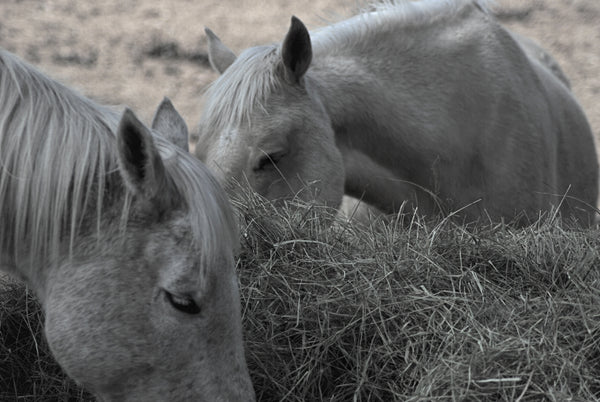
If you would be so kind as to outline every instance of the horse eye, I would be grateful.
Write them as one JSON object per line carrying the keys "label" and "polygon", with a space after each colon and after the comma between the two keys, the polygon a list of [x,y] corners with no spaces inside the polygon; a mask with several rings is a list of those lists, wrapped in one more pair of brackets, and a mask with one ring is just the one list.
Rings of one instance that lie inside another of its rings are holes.
{"label": "horse eye", "polygon": [[175,309],[184,313],[191,315],[195,315],[200,313],[200,308],[192,298],[187,296],[178,296],[171,293],[165,290],[165,294],[168,301]]}
{"label": "horse eye", "polygon": [[286,154],[286,152],[275,152],[270,154],[264,155],[259,159],[258,164],[253,170],[257,171],[263,170],[271,166],[275,166]]}

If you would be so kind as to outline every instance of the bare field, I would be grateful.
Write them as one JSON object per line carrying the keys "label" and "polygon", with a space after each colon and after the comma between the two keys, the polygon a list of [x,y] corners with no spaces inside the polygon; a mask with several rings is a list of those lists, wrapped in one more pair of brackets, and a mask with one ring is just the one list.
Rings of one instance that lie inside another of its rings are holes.
{"label": "bare field", "polygon": [[[189,0],[127,0],[5,0],[0,3],[0,45],[38,66],[51,76],[103,103],[129,105],[146,121],[150,120],[156,107],[164,95],[170,97],[192,129],[196,125],[201,111],[203,90],[216,76],[207,65],[204,26],[210,27],[229,46],[237,52],[249,46],[281,40],[287,31],[291,15],[297,15],[311,29],[352,14],[357,0],[297,0],[293,2],[275,1],[225,0],[212,2]],[[572,82],[573,90],[588,116],[597,138],[600,139],[600,43],[600,3],[596,0],[503,0],[494,8],[501,19],[514,30],[536,39],[555,56]]]}

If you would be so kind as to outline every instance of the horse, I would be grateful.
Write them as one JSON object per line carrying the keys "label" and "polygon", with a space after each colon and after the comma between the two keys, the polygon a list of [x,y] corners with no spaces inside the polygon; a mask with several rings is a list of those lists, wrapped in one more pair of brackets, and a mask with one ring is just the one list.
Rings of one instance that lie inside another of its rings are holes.
{"label": "horse", "polygon": [[198,129],[196,156],[205,162],[227,189],[250,187],[272,201],[298,197],[337,208],[344,193],[388,213],[411,209],[424,216],[450,215],[463,221],[509,221],[522,226],[553,210],[586,226],[594,221],[598,189],[598,164],[593,137],[587,118],[571,92],[567,81],[555,60],[536,43],[508,31],[494,17],[486,0],[424,0],[385,2],[348,19],[310,32],[295,16],[282,43],[252,47],[237,56],[207,27],[209,62],[221,75],[208,87]]}
{"label": "horse", "polygon": [[187,151],[187,126],[168,99],[162,100],[150,129],[128,107],[123,110],[100,105],[51,79],[10,52],[0,49],[0,202],[2,221],[0,228],[0,269],[25,282],[37,295],[45,315],[44,332],[53,356],[68,375],[104,401],[250,401],[255,399],[244,355],[239,294],[235,272],[235,253],[239,242],[236,219],[225,193],[208,169]]}

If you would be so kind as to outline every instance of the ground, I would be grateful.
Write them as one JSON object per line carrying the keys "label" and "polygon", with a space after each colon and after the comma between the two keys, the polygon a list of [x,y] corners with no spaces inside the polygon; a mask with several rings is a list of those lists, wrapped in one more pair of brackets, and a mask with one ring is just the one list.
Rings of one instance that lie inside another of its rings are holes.
{"label": "ground", "polygon": [[[0,4],[0,46],[13,52],[37,66],[52,77],[103,103],[128,105],[146,122],[150,121],[157,105],[164,96],[168,95],[193,130],[200,116],[203,90],[216,76],[207,65],[204,27],[209,27],[236,53],[247,47],[281,40],[287,31],[292,14],[304,21],[310,29],[349,15],[360,1],[352,0],[264,0],[260,1],[240,0],[203,1],[197,0],[48,0],[2,0]],[[499,0],[495,10],[506,25],[538,41],[556,57],[571,81],[574,93],[582,105],[600,144],[600,6],[599,0]]]}

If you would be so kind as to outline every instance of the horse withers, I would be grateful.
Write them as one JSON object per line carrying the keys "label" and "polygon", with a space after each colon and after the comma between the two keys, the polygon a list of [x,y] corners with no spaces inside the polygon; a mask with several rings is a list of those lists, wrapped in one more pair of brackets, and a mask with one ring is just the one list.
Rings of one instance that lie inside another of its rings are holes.
{"label": "horse withers", "polygon": [[96,104],[59,84],[11,54],[0,49],[0,202],[2,221],[0,228],[0,268],[26,282],[35,292],[45,313],[45,333],[52,353],[67,374],[104,401],[254,401],[254,393],[244,357],[239,296],[235,271],[234,253],[238,245],[237,223],[225,194],[204,165],[187,153],[187,127],[168,99],[159,106],[152,128],[145,127],[128,108],[123,114]]}
{"label": "horse withers", "polygon": [[538,218],[540,213],[556,210],[586,226],[594,220],[598,189],[598,165],[593,138],[587,119],[568,88],[568,82],[552,58],[535,43],[505,30],[486,9],[487,1],[465,0],[439,1],[425,0],[417,2],[401,1],[377,5],[374,10],[309,33],[300,20],[295,17],[282,44],[253,47],[236,56],[208,29],[210,63],[222,74],[209,88],[200,122],[196,155],[207,163],[222,183],[242,182],[271,200],[299,196],[336,207],[345,193],[388,213],[411,207],[426,216],[453,213],[462,220],[505,220],[523,224]]}

